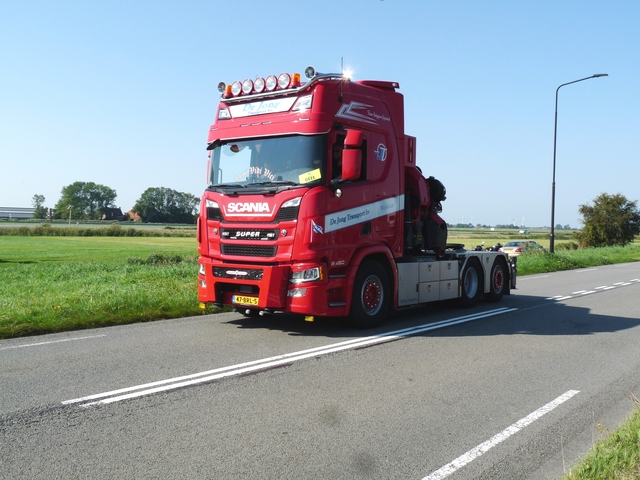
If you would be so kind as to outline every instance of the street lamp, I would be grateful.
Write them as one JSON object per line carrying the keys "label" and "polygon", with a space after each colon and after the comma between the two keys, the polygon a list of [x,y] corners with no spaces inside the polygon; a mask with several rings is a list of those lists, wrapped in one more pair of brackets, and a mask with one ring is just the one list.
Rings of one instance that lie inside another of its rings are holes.
{"label": "street lamp", "polygon": [[68,207],[69,211],[69,226],[70,228],[71,217],[72,207],[71,205]]}
{"label": "street lamp", "polygon": [[551,222],[550,245],[550,252],[554,254],[554,225],[555,221],[554,217],[555,207],[555,183],[556,161],[556,150],[557,128],[558,104],[558,92],[561,87],[594,78],[609,76],[606,74],[594,74],[594,75],[563,84],[556,89],[555,106],[554,140],[553,155],[553,166],[552,189],[551,212]]}

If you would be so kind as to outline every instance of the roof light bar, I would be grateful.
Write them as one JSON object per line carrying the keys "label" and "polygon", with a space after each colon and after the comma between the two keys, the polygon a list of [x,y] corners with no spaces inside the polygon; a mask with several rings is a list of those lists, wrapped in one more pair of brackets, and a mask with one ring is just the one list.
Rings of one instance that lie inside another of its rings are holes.
{"label": "roof light bar", "polygon": [[[218,85],[218,90],[226,100],[234,97],[239,97],[260,94],[267,94],[272,92],[293,89],[298,89],[306,84],[301,82],[301,76],[298,72],[290,74],[285,72],[278,76],[270,75],[265,78],[259,77],[253,80],[247,78],[243,81],[234,81],[230,86],[221,81]],[[317,72],[312,66],[308,66],[304,71],[306,78],[314,82],[318,79],[323,78],[337,78],[342,77],[349,80],[350,75],[348,71],[341,74],[322,74]]]}

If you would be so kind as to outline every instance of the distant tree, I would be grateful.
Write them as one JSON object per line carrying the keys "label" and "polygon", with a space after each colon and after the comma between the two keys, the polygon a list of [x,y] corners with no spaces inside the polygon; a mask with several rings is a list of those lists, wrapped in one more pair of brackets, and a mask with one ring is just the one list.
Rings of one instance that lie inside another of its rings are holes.
{"label": "distant tree", "polygon": [[132,210],[139,215],[143,222],[160,223],[194,223],[196,218],[199,201],[198,197],[188,193],[179,192],[168,188],[160,187],[156,188],[148,188],[137,201]]}
{"label": "distant tree", "polygon": [[47,215],[47,211],[48,209],[44,206],[45,198],[43,195],[35,194],[32,198],[32,205],[35,209],[32,217],[35,219],[45,219]]}
{"label": "distant tree", "polygon": [[628,201],[625,196],[620,194],[610,195],[603,193],[593,200],[593,205],[580,205],[579,212],[584,218],[584,228],[580,231],[573,233],[582,247],[598,247],[620,245],[624,246],[634,241],[634,236],[640,233],[640,214],[637,209],[637,201]]}
{"label": "distant tree", "polygon": [[562,230],[563,228],[564,227],[560,224],[556,224],[555,229],[558,230]]}
{"label": "distant tree", "polygon": [[82,219],[95,220],[100,219],[102,213],[104,209],[109,207],[113,208],[115,199],[117,196],[116,191],[106,186],[90,182],[77,182],[62,188],[61,197],[55,207],[55,217],[68,219],[70,215],[75,219]]}

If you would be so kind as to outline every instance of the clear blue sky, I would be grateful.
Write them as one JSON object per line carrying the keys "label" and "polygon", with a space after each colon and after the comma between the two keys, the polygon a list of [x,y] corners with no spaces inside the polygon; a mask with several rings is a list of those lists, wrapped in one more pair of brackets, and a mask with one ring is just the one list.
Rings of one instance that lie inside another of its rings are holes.
{"label": "clear blue sky", "polygon": [[76,181],[95,182],[117,190],[116,205],[128,211],[148,187],[165,187],[200,196],[205,186],[206,136],[218,102],[217,82],[303,70],[308,64],[323,72],[339,72],[342,60],[354,73],[354,78],[398,81],[405,98],[407,133],[418,137],[418,164],[425,174],[437,176],[448,188],[442,216],[450,223],[464,222],[540,226],[550,225],[555,90],[559,85],[600,72],[610,75],[560,88],[556,180],[556,224],[580,225],[579,205],[591,202],[599,193],[621,193],[632,201],[640,198],[640,1],[477,1],[327,0],[320,2],[131,1],[24,1],[4,3],[0,19],[0,206],[31,206],[34,194],[44,195],[49,208],[58,202],[62,188]]}

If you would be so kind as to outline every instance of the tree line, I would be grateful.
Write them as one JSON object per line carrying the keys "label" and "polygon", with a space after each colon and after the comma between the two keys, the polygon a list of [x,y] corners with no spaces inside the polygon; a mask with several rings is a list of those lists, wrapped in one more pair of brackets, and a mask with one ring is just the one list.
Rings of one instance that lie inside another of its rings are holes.
{"label": "tree line", "polygon": [[[45,206],[45,196],[37,194],[33,196],[32,203],[35,210],[32,218],[40,219],[99,220],[108,217],[107,213],[117,208],[114,203],[117,196],[116,191],[109,187],[91,182],[83,182],[79,181],[62,188],[60,199],[51,210]],[[131,209],[143,222],[156,223],[195,223],[198,214],[199,198],[191,194],[163,187],[153,187],[144,191]]]}

